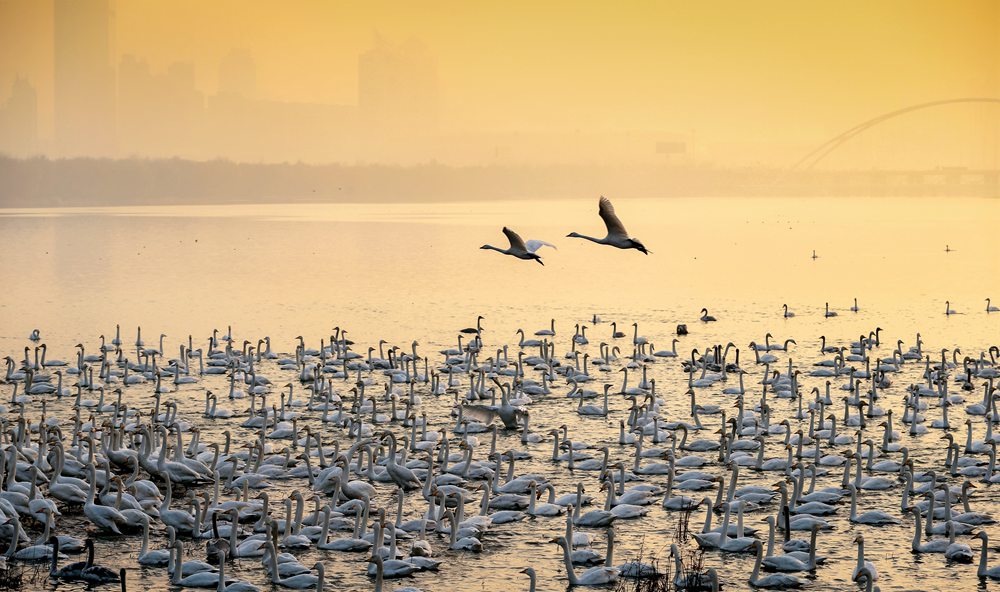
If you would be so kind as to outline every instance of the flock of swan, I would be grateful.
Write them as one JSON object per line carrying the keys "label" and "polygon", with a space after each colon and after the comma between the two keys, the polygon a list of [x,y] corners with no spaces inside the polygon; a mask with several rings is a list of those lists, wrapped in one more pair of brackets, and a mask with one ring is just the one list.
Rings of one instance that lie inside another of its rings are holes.
{"label": "flock of swan", "polygon": [[[365,573],[379,592],[389,579],[451,570],[450,557],[492,552],[496,535],[529,519],[545,526],[571,586],[600,586],[661,573],[659,564],[615,558],[616,531],[659,515],[703,512],[704,521],[670,549],[673,587],[684,590],[719,589],[719,571],[692,572],[682,561],[688,547],[704,549],[711,565],[716,554],[748,554],[754,561],[751,572],[725,578],[760,588],[796,588],[824,578],[829,530],[850,528],[857,553],[850,578],[876,590],[881,566],[865,553],[865,541],[882,529],[912,523],[911,553],[966,564],[981,578],[1000,579],[1000,565],[990,567],[986,526],[996,522],[988,509],[975,509],[974,492],[999,484],[996,381],[1000,376],[1000,347],[975,352],[931,348],[921,339],[888,341],[879,327],[843,343],[824,337],[774,340],[770,332],[742,349],[733,343],[702,343],[681,354],[676,337],[669,349],[657,349],[634,322],[629,333],[594,316],[568,336],[557,331],[556,319],[530,337],[520,329],[517,343],[490,342],[482,318],[457,332],[454,345],[434,352],[382,342],[363,349],[340,328],[314,344],[299,336],[286,353],[273,352],[270,337],[242,340],[217,330],[198,348],[190,335],[168,352],[165,334],[147,346],[139,328],[133,343],[121,336],[78,345],[71,361],[55,360],[37,329],[22,352],[5,358],[0,497],[0,539],[5,564],[46,563],[50,579],[125,586],[128,570],[163,570],[174,587],[250,592],[262,585],[321,590],[351,573]],[[97,557],[94,540],[125,536],[140,550],[129,559]],[[512,557],[528,589],[554,586]],[[601,211],[611,233],[613,208],[602,198]],[[672,537],[662,530],[646,534],[666,546]],[[701,323],[717,321],[702,308]]]}

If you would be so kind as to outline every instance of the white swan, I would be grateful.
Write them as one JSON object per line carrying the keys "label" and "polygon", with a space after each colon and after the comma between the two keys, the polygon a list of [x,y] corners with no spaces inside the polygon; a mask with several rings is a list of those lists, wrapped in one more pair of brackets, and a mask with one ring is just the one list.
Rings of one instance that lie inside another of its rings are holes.
{"label": "white swan", "polygon": [[988,567],[988,535],[983,529],[974,535],[982,541],[981,546],[980,559],[977,571],[977,575],[980,579],[985,578],[989,578],[995,580],[1000,580],[1000,566]]}
{"label": "white swan", "polygon": [[874,510],[868,511],[860,515],[857,514],[857,488],[852,482],[848,487],[851,497],[851,507],[849,520],[854,523],[871,525],[872,526],[882,526],[899,524],[901,522],[890,514],[880,510]]}
{"label": "white swan", "polygon": [[[502,231],[506,236],[509,242],[509,248],[503,249],[487,244],[480,247],[480,249],[492,250],[524,260],[536,260],[539,264],[544,265],[540,257],[534,251],[530,249],[519,235],[508,227],[503,227]],[[542,245],[538,245],[536,249]]]}
{"label": "white swan", "polygon": [[[599,566],[589,569],[579,576],[575,572],[570,557],[570,551],[569,544],[564,537],[560,536],[554,540],[562,549],[564,560],[564,565],[571,586],[605,586],[618,580],[619,572],[616,568],[611,567]],[[609,539],[609,548],[613,548],[613,539]]]}
{"label": "white swan", "polygon": [[217,583],[217,592],[259,592],[260,588],[246,581],[231,581],[226,579],[225,572],[226,554],[224,549],[220,549],[217,553],[219,569]]}
{"label": "white swan", "polygon": [[114,508],[95,504],[95,500],[97,477],[96,468],[91,462],[89,468],[90,480],[90,484],[87,501],[84,505],[84,512],[89,519],[101,530],[110,531],[116,534],[121,534],[120,528],[125,528],[128,524],[128,520],[119,511]]}
{"label": "white swan", "polygon": [[[368,561],[375,566],[375,583],[374,592],[383,592],[384,568],[384,561],[382,557],[378,555],[374,555]],[[395,589],[394,592],[422,592],[420,589],[412,587],[401,587]]]}
{"label": "white swan", "polygon": [[600,244],[612,246],[621,249],[635,249],[648,255],[649,251],[638,239],[630,238],[623,224],[616,214],[612,202],[602,195],[599,200],[599,214],[604,222],[607,229],[607,235],[603,238],[597,238],[572,232],[566,237],[580,238]]}
{"label": "white swan", "polygon": [[[530,239],[525,242],[528,252],[535,253],[543,247],[550,247],[556,250],[559,250],[556,246],[550,243],[543,240],[537,239]],[[555,335],[552,332],[551,335]]]}
{"label": "white swan", "polygon": [[759,588],[795,588],[800,587],[805,584],[805,581],[795,576],[782,573],[771,574],[763,577],[759,577],[763,556],[763,546],[760,541],[754,540],[752,544],[752,550],[756,552],[756,558],[754,567],[748,581],[751,586]]}
{"label": "white swan", "polygon": [[863,572],[867,571],[869,578],[873,581],[878,580],[878,573],[876,567],[870,562],[865,560],[864,547],[864,536],[859,534],[855,539],[855,543],[857,543],[857,559],[855,567],[852,573],[852,580],[857,581],[863,576]]}
{"label": "white swan", "polygon": [[296,575],[286,578],[281,578],[278,568],[277,555],[272,543],[269,541],[266,546],[265,554],[268,555],[271,570],[271,583],[282,587],[294,589],[314,589],[322,592],[325,576],[323,563],[315,563],[314,568],[316,575],[305,573]]}

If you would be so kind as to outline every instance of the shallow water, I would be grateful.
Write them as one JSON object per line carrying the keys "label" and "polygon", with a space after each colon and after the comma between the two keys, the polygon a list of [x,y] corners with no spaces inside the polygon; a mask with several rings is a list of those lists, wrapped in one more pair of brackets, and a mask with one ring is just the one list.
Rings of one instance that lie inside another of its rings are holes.
{"label": "shallow water", "polygon": [[[676,324],[686,322],[691,332],[677,344],[682,357],[711,344],[733,342],[740,347],[749,401],[757,401],[762,368],[754,365],[748,343],[770,333],[798,341],[775,365],[784,372],[789,354],[805,375],[820,358],[819,336],[844,345],[881,326],[883,343],[872,355],[889,357],[898,338],[909,348],[920,331],[927,353],[957,346],[973,357],[997,342],[1000,314],[985,314],[985,297],[1000,296],[1000,237],[990,229],[1000,217],[1000,201],[969,199],[738,199],[616,200],[616,208],[631,232],[654,252],[648,257],[562,237],[570,231],[601,235],[595,200],[450,204],[246,206],[27,210],[0,211],[0,238],[8,254],[3,263],[6,282],[0,302],[0,351],[19,360],[31,329],[39,327],[52,357],[71,361],[78,341],[94,354],[102,333],[110,338],[120,323],[124,343],[132,343],[139,323],[148,347],[163,333],[169,358],[192,333],[196,348],[205,345],[212,329],[231,325],[236,343],[269,335],[276,352],[293,352],[297,334],[314,348],[338,326],[346,328],[360,354],[383,339],[407,349],[414,339],[434,365],[443,359],[438,350],[454,346],[456,332],[484,314],[484,355],[508,344],[516,356],[517,327],[532,333],[556,318],[556,356],[567,352],[575,325],[598,313],[603,322],[588,329],[589,345],[577,348],[595,358],[600,341],[610,342],[611,320],[628,333],[632,322],[660,349],[669,349]],[[420,574],[406,583],[426,590],[528,588],[520,567],[531,564],[538,570],[540,590],[562,589],[567,583],[558,548],[547,540],[563,531],[564,519],[538,519],[491,528],[481,556],[446,551],[444,539],[433,541],[437,556],[448,561],[437,574]],[[820,553],[829,557],[809,589],[849,589],[856,533],[865,534],[868,558],[879,568],[882,591],[976,586],[975,565],[946,565],[941,555],[911,555],[912,518],[887,528],[849,525],[844,504],[831,520],[836,530],[820,535]],[[630,450],[617,444],[618,420],[627,417],[628,401],[613,395],[609,420],[578,417],[561,378],[551,394],[532,405],[531,430],[541,433],[565,423],[576,439],[610,446],[612,460],[631,462]],[[655,504],[648,518],[616,524],[616,563],[643,551],[664,557],[678,519]],[[164,397],[182,402],[182,418],[202,427],[202,441],[214,441],[233,423],[201,418],[205,389],[228,392],[225,377],[207,376]],[[677,360],[659,359],[648,367],[670,420],[688,418],[687,376]],[[517,464],[517,473],[547,473],[561,495],[583,480],[590,494],[600,497],[595,474],[550,464],[551,442],[527,446],[535,458]],[[323,559],[334,585],[350,590],[370,590],[363,557],[311,550],[299,558],[306,566]],[[544,249],[545,267],[476,249],[485,242],[504,247],[503,223],[527,237],[554,241],[560,250]],[[922,436],[902,436],[919,470],[941,469],[944,452],[938,429]],[[718,567],[726,587],[743,590],[753,561],[749,557],[708,552],[704,563]],[[894,375],[879,404],[902,415],[905,386],[920,381],[924,365],[911,363]],[[107,565],[133,568],[137,539],[101,539],[99,554]],[[432,427],[449,425],[452,396],[434,398],[418,383]],[[863,493],[860,511],[878,508],[899,514],[899,489]],[[974,509],[998,514],[996,486],[981,486],[972,498]],[[965,404],[950,409],[955,436],[964,442],[965,405],[982,397],[981,380]],[[134,569],[131,584],[158,586],[166,582],[164,569]],[[725,384],[699,390],[699,403],[731,406],[734,397],[720,393]],[[150,385],[126,388],[125,400],[134,408],[149,409]],[[774,423],[791,416],[796,403],[769,397]],[[241,560],[238,576],[262,584],[263,573],[257,561]],[[743,470],[740,485],[771,485],[779,476]],[[259,371],[279,385],[295,377],[264,361]],[[49,401],[48,414],[72,418],[72,400]],[[393,488],[379,484],[379,504],[394,512]],[[768,437],[765,457],[782,456],[781,436]],[[620,386],[621,373],[602,374],[592,367],[598,391],[603,380]],[[413,518],[426,507],[411,493],[406,514]],[[516,434],[502,435],[498,448],[521,448]],[[702,437],[713,438],[719,418],[707,416]],[[302,480],[275,483],[280,491],[309,488]],[[720,321],[709,325],[696,321],[703,305]],[[746,516],[755,527],[777,504]],[[801,376],[803,394],[826,379]],[[839,484],[841,470],[833,470],[817,487]],[[618,339],[622,357],[631,354],[630,339]],[[250,431],[236,427],[236,443],[250,440]],[[986,431],[981,418],[972,417],[977,438]],[[841,316],[823,319],[825,301]],[[222,400],[220,405],[240,410],[246,402]],[[872,425],[864,435],[879,440],[882,430]],[[305,423],[318,427],[318,413],[306,413]],[[327,437],[345,443],[347,436],[329,429]],[[728,478],[728,471],[713,462],[708,469]],[[945,300],[962,315],[944,316]],[[1000,540],[1000,528],[987,526],[991,540]],[[783,302],[798,314],[783,320]],[[8,397],[12,387],[0,384],[0,397]],[[933,407],[926,412],[929,422],[941,413]],[[192,555],[203,559],[199,545],[191,544]],[[475,457],[483,461],[489,436]],[[38,417],[38,397],[27,415]],[[847,310],[857,296],[861,311]],[[603,552],[603,533],[594,533]],[[69,516],[60,523],[81,524]]]}

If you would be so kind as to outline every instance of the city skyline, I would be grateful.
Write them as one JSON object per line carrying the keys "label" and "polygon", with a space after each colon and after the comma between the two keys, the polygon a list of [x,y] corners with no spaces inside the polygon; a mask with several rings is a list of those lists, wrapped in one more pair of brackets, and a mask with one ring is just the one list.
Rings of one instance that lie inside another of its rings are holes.
{"label": "city skyline", "polygon": [[[464,36],[407,10],[391,11],[382,2],[362,11],[339,3],[295,2],[279,13],[225,2],[202,8],[193,3],[52,0],[52,4],[5,0],[0,5],[0,33],[9,32],[0,65],[0,152],[16,156],[225,159],[243,162],[351,162],[480,164],[656,163],[781,166],[866,117],[917,102],[959,96],[1000,96],[1000,8],[989,2],[963,2],[949,8],[930,2],[886,3],[867,12],[898,18],[894,31],[878,33],[856,17],[867,9],[851,2],[825,26],[814,19],[820,13],[784,4],[746,13],[752,22],[742,27],[731,20],[747,7],[720,2],[729,14],[713,15],[679,4],[642,8],[653,20],[636,31],[637,40],[623,38],[601,9],[584,5],[571,15],[513,5],[488,32],[494,39],[479,41],[473,16],[446,1],[434,5],[436,15],[452,9],[446,21],[467,25]],[[998,166],[1000,118],[996,105],[947,107],[890,123],[853,141],[825,164],[835,167]],[[808,80],[815,68],[827,68],[845,83],[883,81],[853,94],[846,88],[811,88]],[[822,36],[799,57],[785,51],[809,29]],[[925,73],[901,72],[891,64],[908,50]],[[771,42],[749,48],[739,45],[769,29],[778,35]],[[536,27],[562,18],[567,26],[541,37]],[[230,23],[206,39],[205,30],[227,13]],[[671,13],[684,13],[692,24],[683,30],[672,25]],[[709,87],[715,104],[693,103]],[[665,72],[640,77],[649,61]],[[261,26],[262,14],[277,19],[274,28]],[[339,38],[346,24],[368,24]],[[592,58],[567,63],[568,55]],[[13,31],[13,20],[27,32]]]}

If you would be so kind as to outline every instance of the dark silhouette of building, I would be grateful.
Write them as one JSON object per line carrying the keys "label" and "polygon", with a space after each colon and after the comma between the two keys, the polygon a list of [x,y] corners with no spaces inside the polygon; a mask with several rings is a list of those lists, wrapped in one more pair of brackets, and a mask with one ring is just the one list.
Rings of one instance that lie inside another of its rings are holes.
{"label": "dark silhouette of building", "polygon": [[62,155],[110,156],[116,153],[116,79],[111,60],[114,24],[113,0],[54,0],[54,93],[55,153]]}

